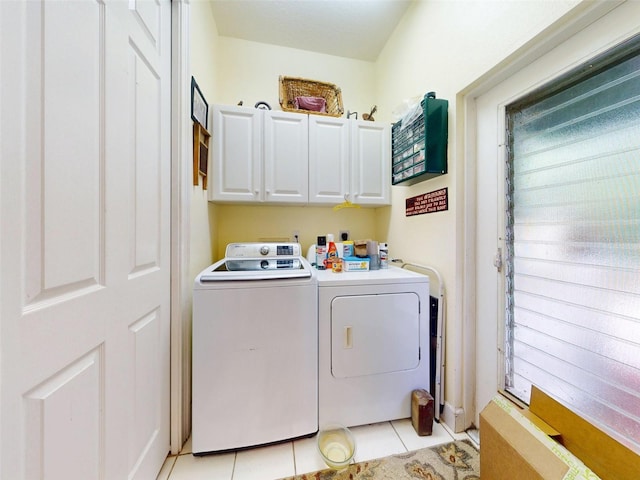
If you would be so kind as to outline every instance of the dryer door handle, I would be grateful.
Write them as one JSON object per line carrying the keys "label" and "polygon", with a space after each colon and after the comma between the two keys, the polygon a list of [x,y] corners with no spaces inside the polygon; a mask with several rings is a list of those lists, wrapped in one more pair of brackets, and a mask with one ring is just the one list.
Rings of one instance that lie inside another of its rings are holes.
{"label": "dryer door handle", "polygon": [[353,346],[352,326],[345,326],[344,329],[344,341],[343,348],[347,349],[351,349]]}

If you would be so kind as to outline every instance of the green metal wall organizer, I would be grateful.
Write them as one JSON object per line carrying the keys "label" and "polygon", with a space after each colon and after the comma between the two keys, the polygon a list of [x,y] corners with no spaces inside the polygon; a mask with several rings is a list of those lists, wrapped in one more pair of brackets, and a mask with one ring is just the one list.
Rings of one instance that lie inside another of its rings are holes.
{"label": "green metal wall organizer", "polygon": [[448,100],[436,99],[435,92],[429,92],[424,97],[417,111],[412,115],[407,115],[400,121],[392,125],[392,185],[411,185],[447,173],[448,114]]}

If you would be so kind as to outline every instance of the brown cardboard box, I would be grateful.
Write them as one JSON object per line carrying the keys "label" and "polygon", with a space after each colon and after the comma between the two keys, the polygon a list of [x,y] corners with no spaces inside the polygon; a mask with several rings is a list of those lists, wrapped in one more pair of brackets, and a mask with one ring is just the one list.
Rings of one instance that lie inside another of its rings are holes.
{"label": "brown cardboard box", "polygon": [[534,479],[555,480],[570,479],[636,480],[640,478],[640,457],[629,449],[537,388],[533,386],[529,409],[522,409],[500,395],[496,396],[480,414],[480,449],[481,473],[483,480],[527,480]]}

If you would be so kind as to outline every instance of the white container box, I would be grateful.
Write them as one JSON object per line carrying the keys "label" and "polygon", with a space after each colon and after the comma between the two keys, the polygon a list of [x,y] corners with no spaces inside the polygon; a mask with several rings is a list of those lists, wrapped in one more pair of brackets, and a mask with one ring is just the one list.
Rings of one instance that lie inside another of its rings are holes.
{"label": "white container box", "polygon": [[347,272],[362,271],[369,271],[369,258],[349,257],[343,258],[343,270]]}

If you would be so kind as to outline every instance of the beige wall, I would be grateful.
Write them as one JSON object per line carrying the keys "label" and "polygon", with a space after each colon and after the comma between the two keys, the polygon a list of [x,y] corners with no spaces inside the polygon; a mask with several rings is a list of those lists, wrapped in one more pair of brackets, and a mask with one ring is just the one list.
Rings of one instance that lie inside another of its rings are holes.
{"label": "beige wall", "polygon": [[[216,66],[218,62],[217,58],[219,38],[214,18],[208,2],[199,0],[190,2],[190,33],[191,71],[211,109],[212,104],[220,90]],[[207,191],[202,189],[202,178],[198,186],[193,186],[191,208],[191,226],[190,275],[193,279],[200,271],[212,263],[212,253],[217,247],[216,225],[217,221],[217,206],[208,202]]]}
{"label": "beige wall", "polygon": [[[348,228],[353,236],[389,241],[391,256],[437,268],[443,276],[447,289],[446,400],[450,415],[462,407],[463,323],[461,303],[463,251],[462,225],[464,200],[462,159],[456,149],[457,138],[456,95],[581,2],[577,0],[531,1],[435,1],[415,0],[376,63],[364,62],[217,36],[199,0],[192,2],[192,40],[192,67],[209,103],[235,104],[242,99],[247,107],[266,100],[274,109],[278,108],[278,75],[298,76],[332,82],[342,87],[345,110],[367,112],[374,103],[378,105],[377,121],[395,121],[391,112],[405,100],[434,90],[438,97],[449,99],[449,171],[447,175],[408,187],[392,187],[392,207],[335,212],[330,208],[304,207],[257,207],[221,205],[206,208],[203,193],[194,188],[194,216],[193,235],[201,238],[192,238],[193,257],[213,253],[214,258],[221,258],[227,242],[246,241],[267,237],[289,237],[293,230],[299,230],[305,251],[317,235]],[[404,199],[444,187],[449,189],[449,211],[406,218],[404,210]],[[453,428],[461,429],[457,418],[444,417]]]}
{"label": "beige wall", "polygon": [[271,239],[279,241],[283,239],[292,240],[292,235],[294,230],[299,232],[299,239],[305,253],[310,246],[315,243],[317,235],[324,235],[328,233],[334,233],[337,240],[339,231],[348,230],[352,239],[366,239],[375,238],[375,209],[346,208],[335,211],[331,208],[320,207],[230,206],[219,207],[218,251],[216,257],[221,259],[224,255],[224,249],[228,243],[240,241],[264,241]]}
{"label": "beige wall", "polygon": [[[400,256],[406,261],[433,266],[442,274],[446,288],[446,328],[445,422],[458,430],[465,427],[460,409],[463,403],[463,363],[462,270],[464,253],[462,231],[464,193],[462,189],[463,179],[462,158],[456,150],[457,136],[456,95],[462,90],[559,18],[580,1],[417,1],[410,8],[384,49],[376,64],[377,93],[376,99],[381,108],[381,120],[393,120],[386,115],[407,99],[432,91],[449,102],[449,151],[448,174],[413,186],[392,188],[392,208],[378,211],[376,219],[378,237],[388,237],[391,256]],[[435,190],[448,186],[449,211],[410,217],[404,215],[404,199]],[[489,258],[486,268],[493,268]],[[495,356],[495,351],[483,354]]]}
{"label": "beige wall", "polygon": [[[278,90],[280,75],[306,78],[333,83],[342,89],[344,111],[368,112],[375,103],[375,84],[373,63],[224,37],[219,37],[218,42],[218,53],[215,66],[219,79],[219,88],[215,99],[216,103],[235,105],[241,100],[251,109],[257,101],[266,101],[275,110],[280,110]],[[348,229],[354,238],[376,238],[375,211],[369,208],[334,210],[330,207],[285,207],[217,205],[216,235],[217,247],[212,251],[215,259],[223,257],[227,243],[235,241],[257,241],[262,238],[290,238],[294,230],[300,232],[300,240],[305,250],[316,241],[316,236],[334,232],[337,238],[339,230]]]}
{"label": "beige wall", "polygon": [[216,99],[217,103],[235,105],[242,99],[245,106],[253,107],[257,101],[266,101],[275,110],[279,110],[279,75],[305,78],[332,83],[341,88],[345,115],[347,111],[368,112],[375,103],[375,89],[374,66],[372,62],[359,61],[345,58],[225,37],[220,37],[219,62],[216,66],[220,74],[220,96]]}

